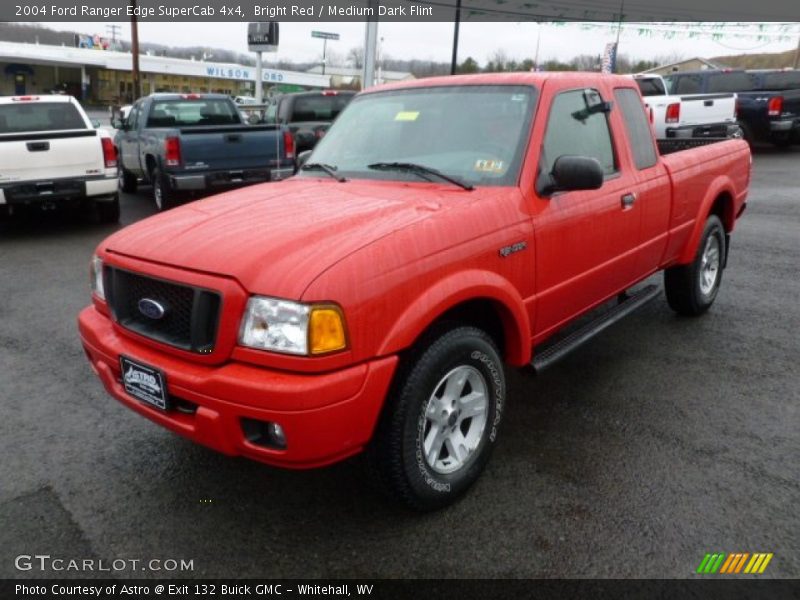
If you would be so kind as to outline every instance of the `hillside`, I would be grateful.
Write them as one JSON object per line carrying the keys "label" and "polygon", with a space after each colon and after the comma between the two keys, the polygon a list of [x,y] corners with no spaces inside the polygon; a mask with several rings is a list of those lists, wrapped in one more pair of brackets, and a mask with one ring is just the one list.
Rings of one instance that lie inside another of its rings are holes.
{"label": "hillside", "polygon": [[744,54],[728,56],[722,56],[711,58],[711,62],[722,64],[728,67],[750,69],[777,68],[793,67],[796,54],[796,50],[791,50],[786,52],[778,53]]}

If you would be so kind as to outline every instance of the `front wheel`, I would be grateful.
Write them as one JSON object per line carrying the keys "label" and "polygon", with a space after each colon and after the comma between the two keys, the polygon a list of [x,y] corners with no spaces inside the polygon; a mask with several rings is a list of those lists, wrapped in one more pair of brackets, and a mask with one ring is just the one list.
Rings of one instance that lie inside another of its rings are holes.
{"label": "front wheel", "polygon": [[420,350],[401,372],[367,454],[368,461],[377,480],[385,492],[416,510],[432,510],[449,505],[462,495],[478,478],[486,464],[496,441],[505,401],[505,380],[501,359],[493,341],[486,333],[473,327],[460,326],[441,334]]}
{"label": "front wheel", "polygon": [[727,248],[724,228],[719,218],[711,214],[706,223],[695,258],[692,263],[667,269],[664,273],[665,288],[668,304],[678,314],[686,316],[696,316],[705,312],[713,304],[720,286]]}
{"label": "front wheel", "polygon": [[135,193],[138,186],[138,181],[136,176],[132,173],[126,170],[120,165],[118,168],[118,186],[120,190],[125,193]]}

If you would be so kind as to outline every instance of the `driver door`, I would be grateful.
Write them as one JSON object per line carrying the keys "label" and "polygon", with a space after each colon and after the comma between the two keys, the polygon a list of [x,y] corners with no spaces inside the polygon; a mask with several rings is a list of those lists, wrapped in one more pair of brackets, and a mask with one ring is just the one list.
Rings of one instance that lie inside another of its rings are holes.
{"label": "driver door", "polygon": [[[563,81],[559,90],[550,96],[550,105],[541,107],[548,116],[539,159],[539,173],[533,215],[536,245],[536,267],[537,300],[534,338],[537,343],[575,317],[624,289],[637,275],[637,248],[642,210],[632,198],[634,182],[626,161],[627,155],[621,146],[622,138],[614,134],[616,121],[610,90],[575,88]],[[602,189],[543,194],[540,182],[550,173],[557,158],[564,155],[590,156],[599,161],[605,175]]]}

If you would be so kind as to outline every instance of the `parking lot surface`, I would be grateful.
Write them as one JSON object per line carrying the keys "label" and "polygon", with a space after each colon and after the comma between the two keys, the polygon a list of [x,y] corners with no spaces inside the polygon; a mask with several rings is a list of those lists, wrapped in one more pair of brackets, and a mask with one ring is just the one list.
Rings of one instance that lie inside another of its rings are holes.
{"label": "parking lot surface", "polygon": [[[470,493],[454,507],[434,514],[417,515],[383,501],[370,487],[358,458],[321,471],[289,472],[219,455],[182,439],[132,413],[107,395],[89,368],[78,339],[75,316],[89,301],[88,262],[95,245],[115,228],[53,214],[15,219],[0,225],[0,482],[0,577],[43,577],[55,573],[15,570],[14,556],[37,553],[76,559],[193,559],[194,569],[181,577],[691,577],[706,552],[774,552],[766,577],[800,576],[800,261],[800,147],[786,153],[765,149],[757,154],[749,206],[736,231],[722,289],[710,313],[698,319],[677,318],[661,297],[540,376],[509,371],[509,398],[502,436],[488,469]],[[122,198],[122,224],[138,221],[154,211],[148,188]],[[119,576],[159,576],[165,573],[124,571]]]}

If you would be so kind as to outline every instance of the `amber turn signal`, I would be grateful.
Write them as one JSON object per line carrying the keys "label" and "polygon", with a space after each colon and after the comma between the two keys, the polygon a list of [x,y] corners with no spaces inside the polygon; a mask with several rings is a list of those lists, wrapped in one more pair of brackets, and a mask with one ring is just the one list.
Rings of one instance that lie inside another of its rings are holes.
{"label": "amber turn signal", "polygon": [[347,344],[344,320],[341,310],[335,306],[313,306],[309,317],[308,336],[309,354],[316,355],[328,353],[344,349]]}

